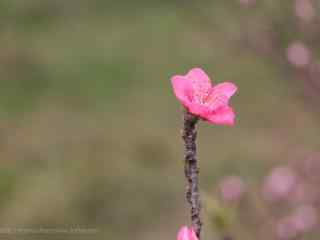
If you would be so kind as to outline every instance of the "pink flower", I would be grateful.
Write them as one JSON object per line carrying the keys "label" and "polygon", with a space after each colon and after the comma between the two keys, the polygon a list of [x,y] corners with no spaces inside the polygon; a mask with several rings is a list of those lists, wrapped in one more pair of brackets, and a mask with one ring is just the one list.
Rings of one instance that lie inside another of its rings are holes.
{"label": "pink flower", "polygon": [[230,97],[237,91],[237,87],[233,83],[225,82],[213,86],[207,74],[200,68],[191,69],[185,76],[177,75],[173,76],[171,80],[175,95],[180,102],[193,114],[213,124],[233,125],[234,123],[235,114],[232,109],[228,104]]}
{"label": "pink flower", "polygon": [[309,22],[313,20],[316,15],[315,9],[311,1],[309,0],[296,0],[294,6],[296,16],[302,20],[306,22]]}
{"label": "pink flower", "polygon": [[295,190],[298,180],[295,173],[291,168],[287,167],[278,167],[273,169],[270,175],[266,177],[265,182],[263,188],[263,192],[264,196],[267,200],[272,201],[287,200],[291,193]]}
{"label": "pink flower", "polygon": [[233,202],[240,200],[244,192],[246,187],[245,184],[241,178],[237,176],[230,176],[226,177],[220,182],[219,187],[223,200]]}
{"label": "pink flower", "polygon": [[294,225],[295,225],[291,218],[289,217],[285,217],[287,218],[280,219],[280,220],[276,222],[275,228],[275,232],[278,239],[285,240],[293,239],[297,237],[299,233],[298,232]]}
{"label": "pink flower", "polygon": [[177,236],[177,240],[198,240],[198,239],[195,233],[191,227],[189,228],[186,226],[182,226],[179,231]]}
{"label": "pink flower", "polygon": [[313,206],[309,205],[302,205],[304,206],[300,206],[294,213],[292,217],[295,228],[300,232],[303,233],[310,231],[313,229],[317,222],[317,217],[316,210]]}
{"label": "pink flower", "polygon": [[290,64],[296,67],[304,67],[308,65],[311,61],[311,54],[310,50],[304,43],[297,41],[290,44],[287,49],[287,59]]}
{"label": "pink flower", "polygon": [[297,236],[301,235],[313,230],[315,227],[317,223],[317,217],[316,210],[313,206],[309,205],[305,205],[301,206],[297,209],[290,215],[286,217],[279,220],[276,227],[276,233],[279,239],[292,239],[297,238]]}

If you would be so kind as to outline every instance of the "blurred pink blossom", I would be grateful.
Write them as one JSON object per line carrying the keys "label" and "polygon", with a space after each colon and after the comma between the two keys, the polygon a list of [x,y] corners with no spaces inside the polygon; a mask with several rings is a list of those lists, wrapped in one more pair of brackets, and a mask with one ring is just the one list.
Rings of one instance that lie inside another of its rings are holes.
{"label": "blurred pink blossom", "polygon": [[313,80],[317,82],[320,78],[320,63],[318,62],[314,62],[310,64],[309,67],[309,72],[310,76]]}
{"label": "blurred pink blossom", "polygon": [[312,230],[315,226],[317,222],[317,217],[316,210],[313,206],[309,205],[303,205],[298,208],[290,215],[284,218],[279,220],[276,227],[276,232],[277,236],[281,239],[292,239],[302,235]]}
{"label": "blurred pink blossom", "polygon": [[297,180],[297,178],[293,170],[287,167],[278,167],[274,169],[273,169],[271,173],[265,180],[263,188],[263,195],[267,200],[274,201],[282,200],[286,199],[296,186]]}
{"label": "blurred pink blossom", "polygon": [[276,234],[279,239],[287,240],[288,239],[292,239],[297,237],[298,233],[291,218],[287,217],[278,221],[275,228]]}
{"label": "blurred pink blossom", "polygon": [[294,204],[298,204],[305,203],[312,201],[314,197],[314,193],[313,192],[307,184],[303,183],[302,183],[297,184],[297,185],[292,193],[292,195],[290,198],[290,202]]}
{"label": "blurred pink blossom", "polygon": [[292,216],[291,215],[295,227],[299,233],[304,233],[312,230],[315,225],[316,225],[317,221],[317,217],[316,210],[313,206],[309,205],[303,205],[296,209]]}
{"label": "blurred pink blossom", "polygon": [[179,231],[177,235],[177,240],[198,240],[198,239],[195,233],[191,227],[189,228],[186,226],[182,226]]}
{"label": "blurred pink blossom", "polygon": [[297,17],[306,22],[310,22],[315,16],[316,15],[314,6],[310,0],[295,0],[294,7],[295,13]]}
{"label": "blurred pink blossom", "polygon": [[304,44],[301,42],[297,41],[290,44],[287,49],[287,59],[289,63],[296,67],[304,67],[308,65],[310,63],[311,59],[311,53],[308,47]]}
{"label": "blurred pink blossom", "polygon": [[222,180],[219,185],[219,189],[223,200],[228,201],[238,201],[241,197],[245,191],[245,184],[243,180],[240,177],[236,176],[229,176],[222,179]]}
{"label": "blurred pink blossom", "polygon": [[300,168],[300,170],[306,179],[310,182],[316,184],[320,182],[320,178],[319,174],[320,168],[320,155],[317,151],[316,153],[311,154],[306,158],[303,160],[302,165]]}
{"label": "blurred pink blossom", "polygon": [[228,104],[230,97],[237,91],[237,87],[232,82],[225,82],[212,86],[209,78],[203,70],[199,68],[193,68],[185,75],[176,75],[171,78],[171,80],[175,95],[180,102],[188,109],[188,111],[213,124],[233,125],[235,116],[232,108]]}

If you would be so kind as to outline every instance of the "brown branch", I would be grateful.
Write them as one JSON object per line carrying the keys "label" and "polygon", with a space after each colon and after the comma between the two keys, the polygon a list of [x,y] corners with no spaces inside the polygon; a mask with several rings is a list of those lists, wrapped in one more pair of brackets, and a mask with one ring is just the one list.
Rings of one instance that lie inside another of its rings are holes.
{"label": "brown branch", "polygon": [[192,227],[196,234],[199,239],[200,239],[201,226],[202,224],[200,217],[200,205],[198,183],[198,178],[199,170],[197,165],[196,152],[196,135],[197,137],[196,125],[198,118],[186,110],[184,116],[184,125],[182,138],[183,138],[185,146],[185,176],[187,180],[188,184],[186,194],[186,198],[191,207],[191,215]]}

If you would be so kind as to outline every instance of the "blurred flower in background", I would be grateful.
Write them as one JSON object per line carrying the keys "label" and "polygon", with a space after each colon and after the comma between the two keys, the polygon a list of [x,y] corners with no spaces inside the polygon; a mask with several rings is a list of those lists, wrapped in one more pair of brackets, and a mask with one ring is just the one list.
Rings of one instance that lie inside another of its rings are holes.
{"label": "blurred flower in background", "polygon": [[295,173],[291,168],[287,167],[277,167],[272,170],[272,171],[269,176],[266,177],[263,188],[263,196],[264,196],[266,200],[272,201],[287,200],[287,199],[296,186],[297,182],[297,177]]}
{"label": "blurred flower in background", "polygon": [[230,202],[234,202],[240,200],[242,196],[246,190],[246,187],[244,182],[241,177],[237,176],[228,176],[224,178],[223,178],[219,184],[219,189],[221,196],[224,201]]}
{"label": "blurred flower in background", "polygon": [[299,19],[303,21],[308,22],[312,21],[316,15],[315,13],[315,9],[311,1],[309,0],[295,0],[294,6],[295,14]]}
{"label": "blurred flower in background", "polygon": [[292,218],[294,222],[295,227],[299,233],[305,233],[312,230],[315,225],[316,225],[317,221],[317,215],[316,210],[313,206],[309,205],[303,205],[296,209],[292,216]]}
{"label": "blurred flower in background", "polygon": [[314,62],[310,64],[309,69],[309,74],[310,78],[312,81],[317,83],[318,85],[320,82],[320,63],[316,62]]}
{"label": "blurred flower in background", "polygon": [[292,193],[289,199],[290,203],[291,203],[294,205],[312,202],[312,201],[314,198],[314,194],[312,186],[303,181],[300,181],[295,188]]}
{"label": "blurred flower in background", "polygon": [[316,184],[320,182],[320,174],[319,176],[320,168],[320,154],[317,152],[316,152],[308,155],[298,166],[299,169],[305,180],[308,181],[313,184]]}
{"label": "blurred flower in background", "polygon": [[292,239],[296,237],[297,237],[298,234],[296,229],[294,225],[294,221],[290,218],[289,217],[281,219],[277,222],[276,227],[275,229],[277,238],[283,240]]}
{"label": "blurred flower in background", "polygon": [[292,214],[278,221],[276,229],[276,235],[277,235],[279,239],[292,239],[302,235],[309,232],[310,231],[314,228],[317,222],[317,216],[316,209],[312,206],[308,205],[305,205],[298,207]]}
{"label": "blurred flower in background", "polygon": [[296,67],[302,68],[300,67],[305,67],[310,63],[311,59],[311,53],[309,49],[304,43],[297,41],[296,42],[290,43],[287,49],[287,59],[290,64]]}

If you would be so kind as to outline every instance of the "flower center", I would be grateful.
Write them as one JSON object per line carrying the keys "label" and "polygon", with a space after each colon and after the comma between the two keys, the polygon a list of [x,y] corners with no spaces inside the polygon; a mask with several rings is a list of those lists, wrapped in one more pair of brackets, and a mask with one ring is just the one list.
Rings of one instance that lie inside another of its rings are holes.
{"label": "flower center", "polygon": [[207,106],[207,100],[209,97],[209,91],[195,91],[194,94],[194,100],[195,102],[205,106]]}
{"label": "flower center", "polygon": [[199,91],[199,90],[194,92],[193,101],[195,101],[197,103],[209,108],[210,110],[214,110],[226,104],[227,104],[228,100],[226,96],[225,95],[211,89],[212,90],[206,91]]}

